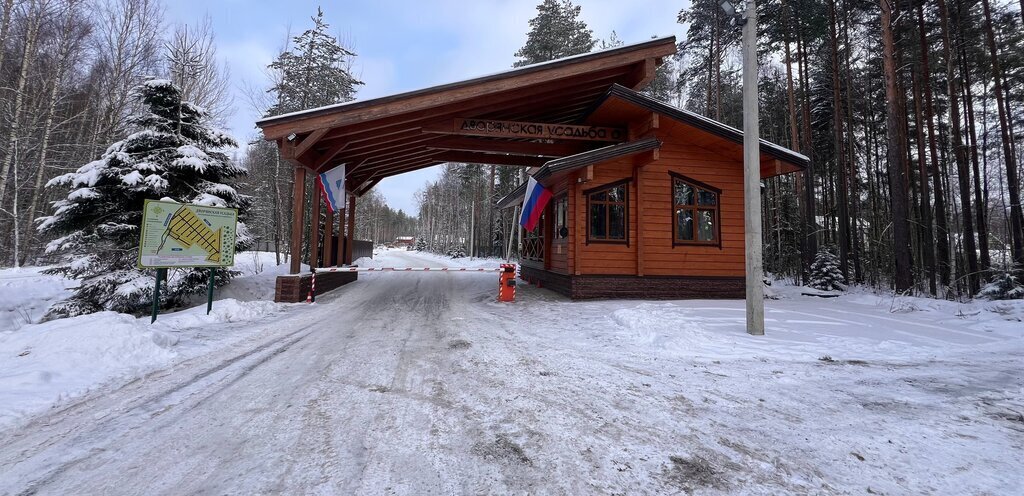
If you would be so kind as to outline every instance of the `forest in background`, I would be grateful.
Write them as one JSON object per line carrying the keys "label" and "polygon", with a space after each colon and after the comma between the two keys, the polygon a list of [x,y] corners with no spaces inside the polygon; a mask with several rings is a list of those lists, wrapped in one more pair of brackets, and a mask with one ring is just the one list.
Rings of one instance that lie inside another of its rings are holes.
{"label": "forest in background", "polygon": [[[941,296],[971,296],[990,279],[1020,268],[1024,253],[1020,201],[1021,123],[1024,116],[1024,19],[1019,0],[838,1],[776,0],[759,3],[759,89],[762,137],[810,156],[812,165],[807,174],[783,176],[763,182],[765,269],[779,276],[805,280],[812,260],[821,249],[834,249],[847,282]],[[208,21],[178,25],[167,24],[158,0],[0,0],[0,228],[11,235],[0,238],[0,265],[53,263],[43,251],[48,240],[35,229],[36,222],[64,192],[44,187],[52,179],[96,159],[108,145],[130,133],[129,117],[138,110],[131,93],[146,76],[159,75],[179,85],[185,98],[208,110],[217,122],[239,105],[251,105],[267,116],[351,100],[362,83],[350,75],[355,55],[316,12],[310,28],[284,42],[266,81],[253,82],[247,103],[231,100],[226,67],[217,63],[215,38]],[[502,255],[513,230],[512,211],[496,211],[492,204],[523,179],[522,168],[452,164],[444,166],[439,178],[418,193],[419,213],[395,211],[374,191],[360,199],[355,235],[382,243],[410,233],[426,240],[431,250],[443,252],[456,248],[478,255]],[[648,95],[740,128],[742,121],[738,26],[724,15],[714,0],[695,0],[677,16],[685,31],[676,57],[661,67]],[[285,252],[282,233],[290,232],[292,171],[281,163],[274,145],[254,136],[234,157],[250,171],[241,191],[253,197],[248,226],[259,248]],[[622,44],[612,32],[602,41],[585,25],[586,11],[565,0],[544,0],[528,27],[528,41],[516,54],[518,66]]]}

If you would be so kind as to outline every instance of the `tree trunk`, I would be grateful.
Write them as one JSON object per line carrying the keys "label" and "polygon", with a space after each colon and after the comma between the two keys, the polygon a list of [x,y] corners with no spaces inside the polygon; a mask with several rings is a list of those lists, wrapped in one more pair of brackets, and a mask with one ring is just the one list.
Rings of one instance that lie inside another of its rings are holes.
{"label": "tree trunk", "polygon": [[931,202],[928,179],[924,127],[922,115],[922,84],[927,85],[927,81],[922,83],[923,78],[916,71],[913,76],[914,116],[916,135],[917,154],[920,194],[920,215],[922,259],[928,282],[929,291],[932,296],[937,295],[937,287],[934,246],[934,240],[932,232]]}
{"label": "tree trunk", "polygon": [[904,292],[910,289],[913,283],[911,271],[912,260],[910,246],[907,194],[907,182],[904,163],[905,157],[905,143],[901,140],[900,123],[901,110],[897,84],[897,73],[895,47],[892,23],[892,4],[887,0],[880,0],[881,10],[881,21],[886,102],[886,126],[888,146],[887,155],[890,198],[894,243],[893,247],[895,263],[894,287],[897,292]]}
{"label": "tree trunk", "polygon": [[[0,47],[6,47],[10,24],[13,12],[13,0],[4,0],[2,9],[2,13],[0,13]],[[6,52],[6,50],[0,49],[0,69],[2,69]]]}
{"label": "tree trunk", "polygon": [[1020,193],[1020,184],[1018,179],[1016,157],[1012,149],[1008,118],[1009,102],[1005,102],[1002,72],[991,17],[991,12],[989,0],[982,0],[985,19],[986,37],[992,65],[993,81],[998,113],[1010,203],[1010,225],[1013,259],[1018,266],[1024,266],[1024,213],[1022,209]]}
{"label": "tree trunk", "polygon": [[809,95],[809,82],[807,64],[806,45],[804,41],[802,32],[798,29],[797,43],[798,53],[798,67],[802,96],[802,126],[803,130],[801,150],[805,151],[810,160],[803,176],[805,204],[806,204],[804,238],[807,248],[804,259],[805,272],[809,271],[810,266],[818,250],[817,235],[818,228],[816,216],[815,199],[814,161],[812,149],[811,121]]}
{"label": "tree trunk", "polygon": [[978,277],[978,265],[971,206],[969,176],[969,167],[967,163],[966,151],[962,143],[959,96],[959,80],[956,74],[946,0],[938,0],[943,40],[943,51],[946,64],[946,77],[950,103],[949,107],[950,117],[950,135],[957,167],[962,216],[963,249],[966,260],[968,291],[972,296],[980,289]]}
{"label": "tree trunk", "polygon": [[986,274],[989,270],[991,265],[988,240],[988,222],[987,203],[983,198],[982,178],[986,176],[980,175],[976,129],[975,125],[972,84],[966,53],[961,45],[960,52],[960,64],[965,84],[962,86],[964,111],[968,127],[967,132],[969,144],[968,149],[973,173],[975,210],[975,219],[978,239],[979,261],[979,269],[982,275]]}
{"label": "tree trunk", "polygon": [[929,150],[931,166],[930,171],[934,191],[935,215],[935,243],[936,263],[938,274],[938,283],[945,287],[950,283],[950,261],[947,218],[945,200],[940,175],[938,170],[939,164],[933,110],[929,60],[929,54],[923,14],[923,4],[919,4],[917,9],[921,56],[922,60],[921,64],[923,88],[925,99],[925,118],[927,123]]}
{"label": "tree trunk", "polygon": [[849,243],[850,223],[848,202],[847,165],[844,143],[839,63],[838,42],[838,36],[836,27],[837,19],[835,4],[835,0],[829,0],[829,28],[830,36],[833,109],[833,133],[835,160],[835,164],[838,174],[838,182],[835,186],[837,199],[839,253],[841,270],[845,281],[849,281]]}
{"label": "tree trunk", "polygon": [[0,167],[0,207],[2,207],[6,192],[7,186],[12,165],[17,166],[13,161],[13,153],[21,132],[21,121],[25,103],[24,93],[29,71],[32,65],[34,52],[42,17],[42,12],[36,12],[35,5],[33,0],[28,6],[28,27],[25,37],[25,44],[20,67],[16,80],[14,102],[11,114],[11,122],[5,149],[8,150]]}
{"label": "tree trunk", "polygon": [[856,138],[853,131],[853,114],[852,77],[853,73],[850,69],[850,12],[848,8],[848,2],[843,2],[843,40],[847,47],[843,58],[846,69],[847,84],[846,89],[846,129],[848,146],[847,151],[847,163],[849,167],[849,176],[847,180],[850,190],[849,198],[854,199],[848,202],[850,206],[850,216],[853,221],[850,231],[853,256],[853,280],[858,283],[863,280],[861,272],[860,259],[861,254],[860,243],[860,187],[857,170],[857,162],[854,154]]}

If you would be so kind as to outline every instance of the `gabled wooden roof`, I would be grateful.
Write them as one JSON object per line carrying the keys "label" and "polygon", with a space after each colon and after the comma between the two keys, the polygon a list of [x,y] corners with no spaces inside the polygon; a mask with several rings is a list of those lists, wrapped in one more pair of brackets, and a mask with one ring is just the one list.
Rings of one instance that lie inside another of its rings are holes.
{"label": "gabled wooden roof", "polygon": [[[653,113],[671,119],[684,127],[687,142],[695,146],[707,148],[742,162],[743,132],[734,128],[692,112],[669,105],[621,85],[613,84],[585,115],[584,122],[597,125],[621,122],[638,122]],[[553,176],[619,157],[657,149],[662,143],[653,137],[646,137],[548,161],[531,175],[543,185],[549,185]],[[760,176],[766,178],[806,169],[809,163],[808,157],[768,141],[760,139]],[[527,185],[523,183],[495,204],[500,208],[507,208],[521,203]]]}
{"label": "gabled wooden roof", "polygon": [[[672,106],[626,87],[615,84],[608,88],[603,98],[596,103],[593,111],[589,112],[585,121],[594,124],[600,124],[607,121],[616,122],[625,119],[637,118],[647,112],[654,112],[694,129],[698,133],[690,133],[690,139],[701,146],[738,157],[742,157],[743,132],[728,125],[687,110]],[[762,165],[761,176],[765,178],[806,169],[809,163],[809,158],[802,154],[760,138],[760,158]]]}
{"label": "gabled wooden roof", "polygon": [[508,165],[539,166],[553,158],[563,157],[606,146],[608,142],[451,135],[438,129],[451,128],[454,119],[480,119],[558,124],[580,123],[613,85],[638,89],[649,83],[663,58],[675,53],[675,37],[666,37],[626,46],[556,60],[473,79],[380,98],[351,102],[267,118],[257,122],[266,139],[278,141],[283,159],[318,172],[346,163],[347,187],[358,196],[384,178],[446,162],[460,162]]}
{"label": "gabled wooden roof", "polygon": [[[662,144],[655,136],[616,144],[549,161],[537,170],[531,174],[538,182],[547,183],[553,178],[581,168],[614,159],[659,149]],[[525,194],[527,183],[522,183],[509,194],[497,201],[496,206],[502,209],[521,203]]]}

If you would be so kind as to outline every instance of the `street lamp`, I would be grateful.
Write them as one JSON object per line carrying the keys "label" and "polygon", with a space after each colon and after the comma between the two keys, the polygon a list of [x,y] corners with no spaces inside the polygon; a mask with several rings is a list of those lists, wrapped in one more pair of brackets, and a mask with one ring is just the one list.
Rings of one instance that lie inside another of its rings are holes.
{"label": "street lamp", "polygon": [[736,13],[735,8],[730,0],[721,0],[719,3],[720,8],[723,10],[727,17],[732,18]]}
{"label": "street lamp", "polygon": [[754,335],[763,335],[765,331],[764,324],[764,295],[762,258],[760,182],[759,125],[757,85],[756,30],[757,16],[755,0],[739,0],[745,2],[743,12],[737,15],[736,6],[729,0],[720,0],[719,5],[725,14],[735,21],[738,17],[743,28],[742,40],[743,66],[743,116],[744,198],[745,256],[746,288],[746,328],[748,333]]}

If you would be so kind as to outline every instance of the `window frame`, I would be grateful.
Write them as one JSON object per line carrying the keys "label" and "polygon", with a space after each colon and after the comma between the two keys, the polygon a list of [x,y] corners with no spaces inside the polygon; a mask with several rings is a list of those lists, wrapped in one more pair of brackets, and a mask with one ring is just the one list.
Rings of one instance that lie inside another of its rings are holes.
{"label": "window frame", "polygon": [[[671,204],[670,209],[672,232],[672,246],[707,246],[721,248],[721,205],[722,191],[718,188],[678,173],[669,170],[670,180],[670,187],[669,196]],[[678,225],[677,212],[681,207],[693,211],[693,240],[683,240],[678,237]],[[713,211],[713,228],[714,240],[698,240],[699,232],[699,213],[701,211]],[[693,188],[694,205],[680,205],[675,202],[675,188],[677,180]],[[703,190],[716,194],[716,200],[713,208],[699,205],[699,190]]]}
{"label": "window frame", "polygon": [[[569,212],[568,193],[564,192],[556,196],[551,200],[552,210],[552,243],[567,243],[570,235],[572,234],[568,224]],[[558,236],[559,222],[562,220],[558,218],[558,204],[565,202],[563,213],[565,222],[561,227],[565,227],[570,233],[564,238]]]}
{"label": "window frame", "polygon": [[[543,212],[536,226],[533,231],[528,231],[521,226],[519,227],[522,231],[521,247],[520,256],[522,260],[535,263],[544,263],[546,259],[546,232],[547,212]],[[527,255],[527,249],[528,245],[537,251],[537,256],[533,257]]]}
{"label": "window frame", "polygon": [[[584,190],[582,193],[586,200],[586,208],[585,212],[586,224],[586,244],[613,244],[629,246],[630,213],[629,202],[630,199],[629,184],[632,180],[631,178],[626,178]],[[610,215],[607,215],[607,205],[617,205],[621,203],[624,207],[624,237],[621,239],[597,238],[592,238],[591,233],[591,218],[590,214],[592,205],[591,196],[596,193],[618,187],[624,186],[624,200],[621,202],[610,202],[606,201],[596,202],[606,206],[606,233],[610,231],[609,227]]]}

